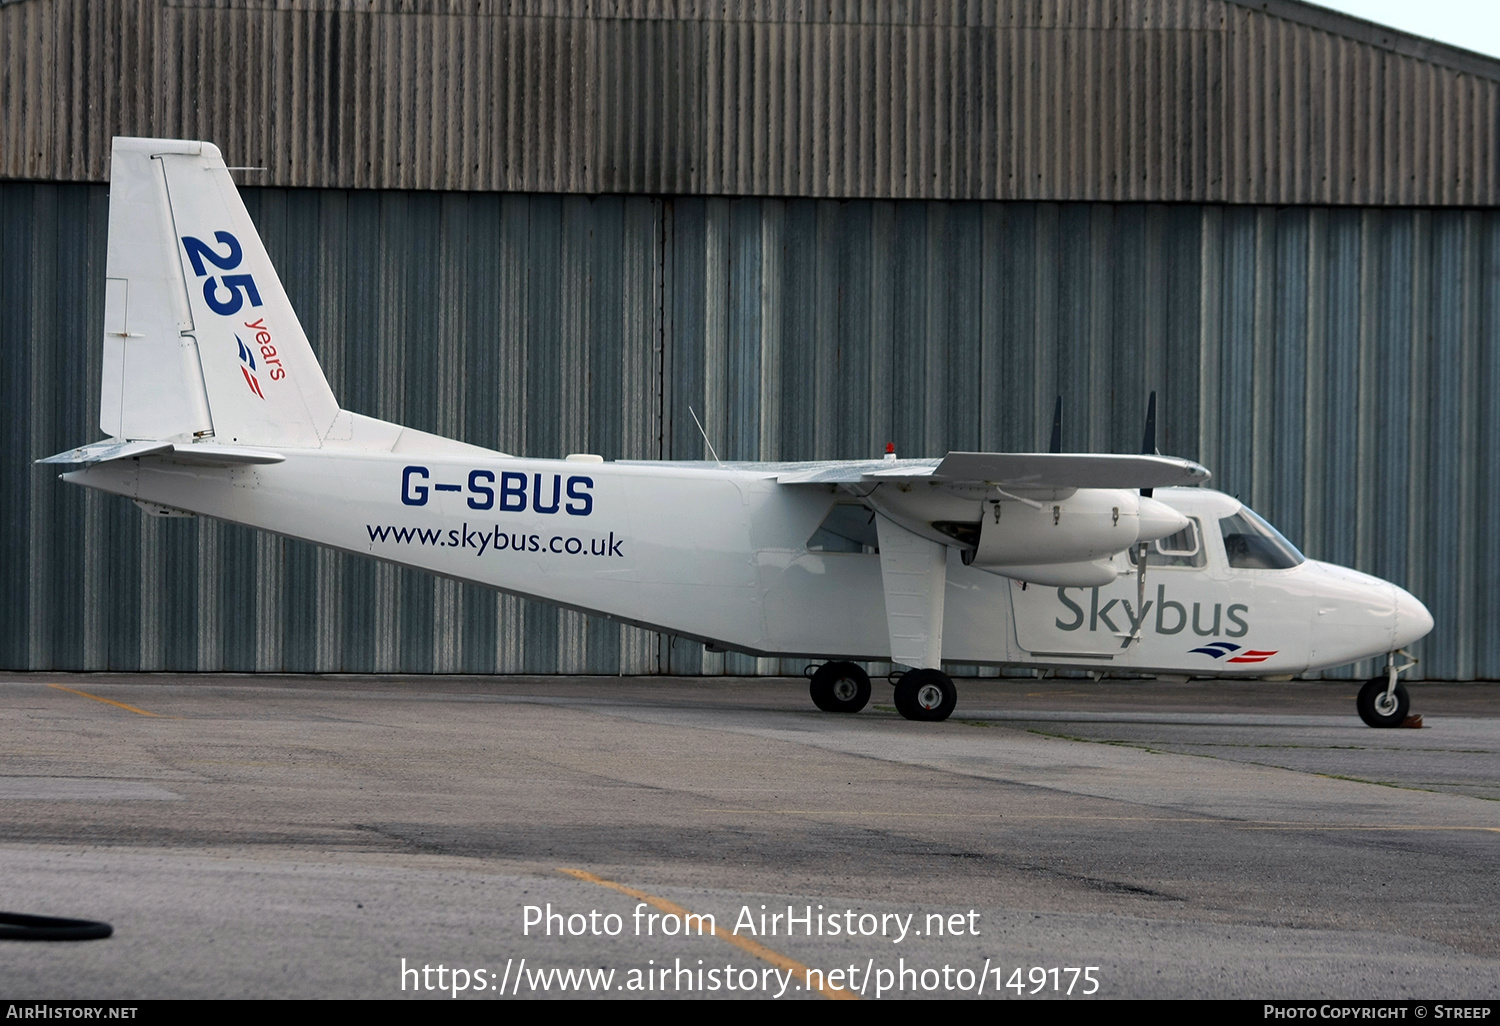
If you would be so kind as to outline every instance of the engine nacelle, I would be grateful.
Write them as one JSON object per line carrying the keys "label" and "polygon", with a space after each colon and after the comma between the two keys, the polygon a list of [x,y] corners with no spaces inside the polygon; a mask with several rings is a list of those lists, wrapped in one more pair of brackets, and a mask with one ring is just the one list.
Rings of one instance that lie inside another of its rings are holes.
{"label": "engine nacelle", "polygon": [[[1065,499],[1034,506],[1025,502],[1005,500],[987,503],[977,546],[965,562],[973,566],[1043,583],[1038,577],[1003,571],[998,568],[1028,568],[1060,564],[1090,564],[1142,542],[1169,536],[1187,527],[1188,519],[1168,505],[1126,489],[1080,489]],[[1098,577],[1103,570],[1094,570],[1091,576]]]}

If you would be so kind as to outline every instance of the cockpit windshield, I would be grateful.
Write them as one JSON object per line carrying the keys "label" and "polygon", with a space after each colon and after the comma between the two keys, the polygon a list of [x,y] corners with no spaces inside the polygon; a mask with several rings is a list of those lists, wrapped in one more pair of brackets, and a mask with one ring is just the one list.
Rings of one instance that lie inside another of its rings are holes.
{"label": "cockpit windshield", "polygon": [[1238,514],[1223,518],[1219,522],[1230,567],[1245,569],[1284,569],[1296,566],[1305,561],[1303,554],[1271,525],[1245,505]]}

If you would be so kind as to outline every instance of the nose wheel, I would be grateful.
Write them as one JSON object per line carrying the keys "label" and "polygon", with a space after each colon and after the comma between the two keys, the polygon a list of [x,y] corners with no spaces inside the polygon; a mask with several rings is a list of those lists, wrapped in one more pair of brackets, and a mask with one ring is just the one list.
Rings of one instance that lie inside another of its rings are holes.
{"label": "nose wheel", "polygon": [[899,713],[909,720],[936,722],[947,719],[956,707],[957,693],[951,678],[938,669],[915,669],[902,674],[895,686],[894,702]]}
{"label": "nose wheel", "polygon": [[1389,687],[1389,682],[1385,674],[1371,679],[1364,684],[1357,699],[1357,706],[1360,717],[1368,726],[1378,728],[1399,727],[1409,715],[1410,701],[1404,685],[1398,682],[1393,691]]}
{"label": "nose wheel", "polygon": [[1415,660],[1397,667],[1393,652],[1388,658],[1386,669],[1383,673],[1365,682],[1360,691],[1357,700],[1357,709],[1362,720],[1370,727],[1379,728],[1399,727],[1407,720],[1410,710],[1410,701],[1406,688],[1396,679],[1399,673],[1415,665]]}

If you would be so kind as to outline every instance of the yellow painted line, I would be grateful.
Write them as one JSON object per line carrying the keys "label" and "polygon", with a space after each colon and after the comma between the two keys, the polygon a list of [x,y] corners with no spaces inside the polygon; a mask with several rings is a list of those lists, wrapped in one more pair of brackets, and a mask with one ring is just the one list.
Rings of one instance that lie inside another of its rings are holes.
{"label": "yellow painted line", "polygon": [[[813,970],[750,939],[718,929],[715,923],[711,928],[713,935],[780,969],[794,973],[811,989],[816,990],[826,998],[834,1000],[858,1000],[858,995],[848,989],[828,987],[823,981],[815,986],[809,981]],[[683,919],[690,914],[687,910],[663,898],[603,878],[583,870],[560,867],[560,872],[625,894],[647,903],[660,910]]]}
{"label": "yellow painted line", "polygon": [[123,703],[57,684],[49,684],[48,687],[68,692],[129,711],[143,716],[159,718],[159,714],[154,713]]}

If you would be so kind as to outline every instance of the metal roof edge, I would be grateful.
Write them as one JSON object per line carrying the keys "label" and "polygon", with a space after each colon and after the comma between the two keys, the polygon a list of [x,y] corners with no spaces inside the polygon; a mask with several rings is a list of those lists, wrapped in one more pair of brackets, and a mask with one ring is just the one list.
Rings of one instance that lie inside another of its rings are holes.
{"label": "metal roof edge", "polygon": [[1500,59],[1492,58],[1460,47],[1338,11],[1297,0],[1227,0],[1234,5],[1381,48],[1397,54],[1422,60],[1444,67],[1500,82]]}

